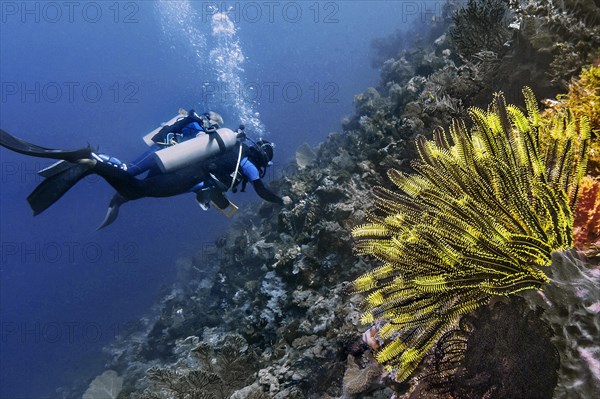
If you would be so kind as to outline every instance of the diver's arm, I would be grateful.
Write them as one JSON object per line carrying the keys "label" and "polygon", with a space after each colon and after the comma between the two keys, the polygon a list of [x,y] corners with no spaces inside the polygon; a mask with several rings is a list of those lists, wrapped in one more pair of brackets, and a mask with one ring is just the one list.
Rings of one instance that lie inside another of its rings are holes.
{"label": "diver's arm", "polygon": [[263,199],[269,202],[280,204],[284,204],[283,199],[275,194],[269,189],[265,186],[261,179],[259,179],[252,182],[254,188],[257,194]]}
{"label": "diver's arm", "polygon": [[284,200],[275,194],[269,189],[265,185],[260,178],[260,173],[256,166],[246,157],[240,162],[241,172],[246,179],[252,183],[255,190],[258,195],[263,199],[269,202],[280,204],[285,204]]}

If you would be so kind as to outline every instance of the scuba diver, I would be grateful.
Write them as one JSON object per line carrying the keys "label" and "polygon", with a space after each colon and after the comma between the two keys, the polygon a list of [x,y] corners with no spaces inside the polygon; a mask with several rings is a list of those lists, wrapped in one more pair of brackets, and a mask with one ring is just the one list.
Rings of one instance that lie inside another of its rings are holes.
{"label": "scuba diver", "polygon": [[[150,148],[132,163],[124,163],[113,157],[96,153],[90,146],[77,150],[69,151],[41,147],[13,136],[0,129],[0,145],[13,151],[27,155],[60,160],[54,164],[38,172],[44,179],[27,198],[35,216],[44,211],[59,199],[72,187],[87,175],[96,174],[100,176],[117,191],[111,200],[106,217],[98,229],[108,226],[117,218],[120,207],[123,203],[145,197],[166,197],[193,192],[202,209],[207,210],[211,203],[222,213],[230,218],[239,209],[225,197],[225,191],[236,192],[239,184],[243,191],[249,181],[259,196],[267,201],[279,204],[288,204],[292,201],[287,197],[281,198],[268,189],[262,180],[273,157],[273,145],[264,139],[254,142],[247,137],[243,124],[236,132],[219,126],[224,122],[219,115],[211,112],[200,116],[193,111],[180,110],[180,114],[144,137]],[[143,178],[135,177],[146,173]]]}

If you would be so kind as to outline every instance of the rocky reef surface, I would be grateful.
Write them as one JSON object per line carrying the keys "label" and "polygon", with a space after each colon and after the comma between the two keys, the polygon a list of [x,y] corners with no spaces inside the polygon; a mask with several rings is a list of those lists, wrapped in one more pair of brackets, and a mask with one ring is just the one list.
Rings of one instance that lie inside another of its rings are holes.
{"label": "rocky reef surface", "polygon": [[558,384],[554,392],[554,398],[586,397],[600,393],[600,347],[599,343],[600,331],[600,267],[590,267],[588,258],[574,251],[553,254],[552,268],[548,271],[552,280],[543,291],[526,293],[529,303],[543,310],[540,316],[551,328],[553,332],[551,340],[560,355],[560,367]]}
{"label": "rocky reef surface", "polygon": [[[412,379],[399,385],[378,365],[361,335],[369,326],[360,325],[359,309],[362,298],[349,292],[349,282],[374,266],[353,254],[350,230],[365,221],[365,212],[372,208],[372,186],[390,186],[385,175],[390,167],[407,170],[415,156],[414,138],[418,133],[429,137],[437,126],[448,126],[452,118],[463,117],[467,106],[486,106],[495,90],[503,90],[510,102],[519,102],[522,85],[530,85],[539,97],[552,97],[566,89],[567,82],[600,54],[599,9],[592,1],[564,1],[560,7],[545,1],[531,1],[520,7],[517,2],[475,1],[471,11],[449,1],[440,17],[427,26],[418,42],[409,45],[397,34],[379,46],[381,81],[377,88],[369,88],[355,97],[356,113],[342,122],[342,132],[332,133],[316,148],[301,147],[295,173],[272,183],[273,189],[291,197],[294,203],[286,207],[263,203],[237,215],[230,230],[216,242],[214,254],[199,253],[195,258],[178,260],[178,281],[134,331],[125,335],[106,350],[111,357],[106,366],[122,384],[118,399],[223,398],[455,398],[551,397],[557,382],[568,385],[561,375],[587,367],[593,382],[597,372],[598,344],[565,349],[579,331],[592,340],[598,333],[598,298],[574,306],[579,290],[565,299],[558,292],[538,307],[510,301],[493,302],[466,321],[464,334],[455,338],[474,350],[467,352],[454,377]],[[480,32],[490,26],[475,6],[495,7],[497,34],[482,42]],[[562,326],[561,338],[556,338],[564,318],[575,312],[575,327]],[[576,360],[558,362],[557,352],[579,353]],[[428,357],[418,372],[435,371],[436,360]],[[516,321],[504,336],[494,333],[508,319]],[[597,276],[597,269],[584,266],[593,272],[571,273],[579,279]],[[540,338],[527,347],[515,345],[533,334]],[[478,360],[490,365],[487,375],[477,371]],[[561,300],[574,309],[562,311]],[[591,381],[585,392],[598,388]],[[537,317],[543,307],[546,318]],[[540,372],[539,359],[546,359]]]}

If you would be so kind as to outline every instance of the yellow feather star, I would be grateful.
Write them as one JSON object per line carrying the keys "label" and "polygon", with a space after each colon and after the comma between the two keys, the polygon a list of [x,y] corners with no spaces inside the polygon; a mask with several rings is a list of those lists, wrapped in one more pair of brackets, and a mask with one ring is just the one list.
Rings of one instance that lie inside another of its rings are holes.
{"label": "yellow feather star", "polygon": [[370,224],[355,227],[356,249],[361,254],[374,256],[386,264],[354,280],[354,291],[370,293],[364,303],[363,323],[380,322],[379,336],[386,341],[375,357],[401,381],[407,379],[443,333],[457,326],[461,316],[482,306],[494,295],[511,295],[522,290],[539,289],[548,279],[540,268],[551,265],[551,252],[568,248],[572,245],[573,218],[571,208],[574,202],[578,183],[585,169],[585,149],[590,138],[589,122],[564,114],[541,115],[531,89],[524,88],[527,116],[515,106],[506,106],[503,95],[499,93],[487,111],[475,108],[468,110],[474,126],[469,130],[463,122],[454,121],[450,128],[450,137],[442,130],[436,131],[433,142],[419,136],[417,143],[420,159],[414,163],[415,174],[408,175],[391,169],[387,175],[396,188],[375,188],[377,213],[368,216]]}

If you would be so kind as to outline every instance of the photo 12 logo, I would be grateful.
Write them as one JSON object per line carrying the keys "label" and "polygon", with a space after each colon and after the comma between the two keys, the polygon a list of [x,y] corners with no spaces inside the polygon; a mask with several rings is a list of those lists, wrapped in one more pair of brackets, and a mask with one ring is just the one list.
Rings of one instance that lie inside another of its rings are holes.
{"label": "photo 12 logo", "polygon": [[94,104],[103,101],[107,101],[115,103],[130,104],[139,103],[140,86],[136,83],[131,81],[122,82],[118,81],[101,83],[94,81],[83,82],[75,81],[50,81],[46,82],[36,81],[31,82],[19,81],[2,81],[0,85],[0,103],[14,102],[39,104],[44,103],[67,103],[72,104],[81,102]]}
{"label": "photo 12 logo", "polygon": [[[39,172],[51,166],[56,161],[45,159],[47,160],[8,161],[0,160],[0,184],[18,183],[21,184],[40,184],[44,179],[43,175]],[[91,185],[96,184],[102,181],[101,177],[95,174],[91,174],[83,178],[82,182]],[[66,172],[68,173],[72,173],[76,174],[76,172]]]}
{"label": "photo 12 logo", "polygon": [[280,82],[274,81],[260,82],[256,81],[238,85],[233,85],[220,82],[215,82],[205,81],[202,85],[202,99],[205,103],[214,101],[225,102],[232,100],[239,99],[250,102],[265,103],[273,103],[281,101],[287,103],[297,103],[302,100],[320,104],[335,104],[339,103],[338,95],[339,91],[339,85],[334,82],[313,82],[308,85],[293,81]]}
{"label": "photo 12 logo", "polygon": [[207,1],[201,3],[202,23],[209,23],[215,14],[226,14],[233,23],[274,23],[282,21],[288,23],[298,23],[302,21],[309,21],[316,24],[321,23],[328,24],[339,23],[340,9],[340,2],[330,1],[219,1]]}
{"label": "photo 12 logo", "polygon": [[426,22],[438,19],[442,17],[445,4],[448,2],[444,0],[434,0],[412,1],[402,1],[399,2],[401,3],[400,20],[403,23],[416,19],[422,22]]}
{"label": "photo 12 logo", "polygon": [[138,23],[139,3],[132,1],[102,1],[98,2],[92,1],[0,1],[0,8],[1,20],[3,24],[16,22],[21,23],[98,23],[102,21],[109,21],[127,24]]}
{"label": "photo 12 logo", "polygon": [[41,343],[47,344],[64,343],[70,344],[85,343],[94,343],[119,337],[119,336],[137,328],[141,328],[141,324],[139,320],[105,325],[97,322],[91,321],[64,320],[62,321],[50,321],[46,322],[34,321],[21,322],[7,321],[0,322],[0,344],[5,345]]}
{"label": "photo 12 logo", "polygon": [[40,242],[1,241],[0,246],[0,265],[15,262],[22,264],[73,264],[82,262],[87,264],[102,263],[139,263],[139,244],[132,241],[127,242],[101,243],[92,241],[82,242],[62,242],[56,241]]}

